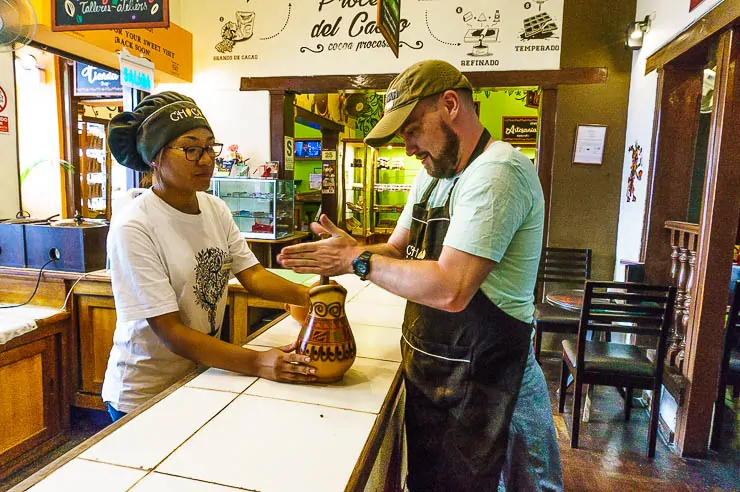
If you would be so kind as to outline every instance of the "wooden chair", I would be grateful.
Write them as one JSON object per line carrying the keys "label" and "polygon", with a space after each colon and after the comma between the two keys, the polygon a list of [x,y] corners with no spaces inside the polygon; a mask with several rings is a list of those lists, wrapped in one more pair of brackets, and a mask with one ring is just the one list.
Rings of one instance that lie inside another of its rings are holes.
{"label": "wooden chair", "polygon": [[737,398],[740,394],[740,281],[735,281],[734,286],[734,292],[726,325],[722,360],[720,368],[717,396],[715,403],[710,447],[718,450],[721,446],[721,433],[723,425],[726,392],[727,386],[733,386],[733,397]]}
{"label": "wooden chair", "polygon": [[585,281],[590,279],[591,269],[591,250],[547,247],[543,251],[538,272],[535,300],[536,300],[534,318],[535,331],[534,346],[535,357],[539,361],[543,332],[577,334],[580,317],[580,313],[576,311],[570,311],[544,302],[545,291],[545,283],[550,287],[554,284],[568,288],[582,288]]}
{"label": "wooden chair", "polygon": [[[662,384],[666,342],[672,317],[676,292],[675,287],[619,282],[603,282],[587,281],[585,285],[584,301],[578,331],[577,341],[564,340],[559,399],[559,413],[564,411],[566,388],[569,372],[575,378],[572,423],[571,448],[578,448],[578,442],[583,384],[606,385],[625,389],[625,419],[629,420],[633,388],[653,390],[648,436],[648,457],[654,457],[656,442],[659,411],[659,397]],[[617,332],[657,336],[657,346],[654,360],[649,359],[644,348],[627,344],[586,341],[586,333],[589,329],[595,332]]]}

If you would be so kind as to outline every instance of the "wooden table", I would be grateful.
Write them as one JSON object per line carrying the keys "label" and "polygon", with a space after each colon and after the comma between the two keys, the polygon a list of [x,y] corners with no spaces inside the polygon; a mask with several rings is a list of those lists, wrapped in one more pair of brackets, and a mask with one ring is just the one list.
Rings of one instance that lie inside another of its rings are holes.
{"label": "wooden table", "polygon": [[582,289],[566,289],[564,290],[557,290],[546,294],[545,298],[547,303],[566,310],[576,312],[580,312],[583,304],[584,292]]}
{"label": "wooden table", "polygon": [[[299,243],[309,235],[309,232],[303,231],[295,231],[292,235],[277,239],[257,239],[247,238],[246,241],[250,248],[263,266],[267,268],[272,268],[277,255],[283,247]],[[274,246],[276,247],[274,251]]]}

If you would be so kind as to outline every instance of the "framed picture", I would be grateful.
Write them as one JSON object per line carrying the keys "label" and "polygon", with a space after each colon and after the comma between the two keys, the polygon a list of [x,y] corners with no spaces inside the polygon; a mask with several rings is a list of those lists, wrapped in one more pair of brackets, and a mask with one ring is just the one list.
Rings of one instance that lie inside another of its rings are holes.
{"label": "framed picture", "polygon": [[502,116],[502,129],[501,140],[509,143],[513,145],[526,145],[524,146],[536,145],[537,141],[538,123],[538,116]]}
{"label": "framed picture", "polygon": [[606,129],[606,125],[592,124],[577,125],[575,138],[572,162],[575,164],[592,164],[601,165],[603,161],[603,154],[605,145]]}
{"label": "framed picture", "polygon": [[535,90],[529,90],[526,92],[525,103],[525,107],[536,109],[540,108],[539,107],[540,99],[540,95],[539,91]]}

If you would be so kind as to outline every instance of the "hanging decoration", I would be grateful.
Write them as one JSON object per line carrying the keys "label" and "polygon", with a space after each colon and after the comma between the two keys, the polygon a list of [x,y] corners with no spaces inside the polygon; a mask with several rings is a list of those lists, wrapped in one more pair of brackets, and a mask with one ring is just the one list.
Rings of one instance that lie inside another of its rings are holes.
{"label": "hanging decoration", "polygon": [[641,180],[643,174],[642,165],[642,148],[637,141],[629,147],[628,150],[631,154],[631,158],[630,173],[628,179],[628,185],[626,197],[626,202],[635,202],[637,198],[635,194],[635,180]]}

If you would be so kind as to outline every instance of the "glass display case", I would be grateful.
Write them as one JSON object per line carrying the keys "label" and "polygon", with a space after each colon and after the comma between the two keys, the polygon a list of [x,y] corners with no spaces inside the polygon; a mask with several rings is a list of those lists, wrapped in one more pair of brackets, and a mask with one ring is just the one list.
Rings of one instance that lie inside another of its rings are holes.
{"label": "glass display case", "polygon": [[371,223],[373,234],[387,235],[392,232],[407,200],[411,185],[416,175],[422,166],[419,160],[406,156],[403,143],[391,142],[385,146],[372,151],[372,162],[373,168],[371,205],[372,213]]}
{"label": "glass display case", "polygon": [[78,122],[79,156],[78,166],[82,199],[82,216],[88,218],[98,218],[111,219],[111,184],[110,179],[112,158],[108,149],[106,140],[107,132],[107,121],[83,117]]}
{"label": "glass display case", "polygon": [[346,230],[354,236],[365,237],[370,234],[370,227],[368,190],[368,177],[366,171],[370,161],[370,148],[364,144],[361,139],[344,139],[343,144],[343,192],[342,196],[343,224]]}
{"label": "glass display case", "polygon": [[211,188],[207,191],[223,199],[230,209],[233,217],[243,236],[248,239],[278,239],[294,234],[294,184],[292,180],[262,179],[214,177],[211,181]]}

